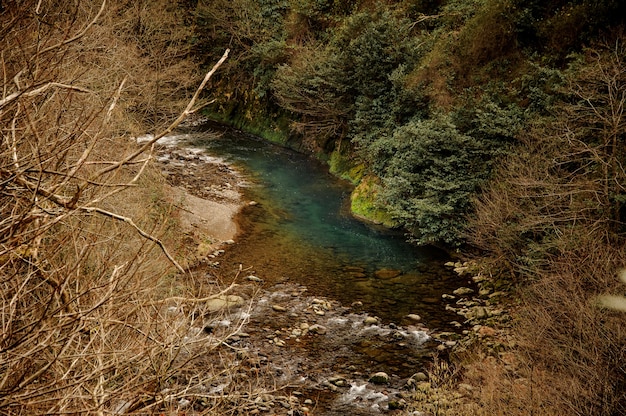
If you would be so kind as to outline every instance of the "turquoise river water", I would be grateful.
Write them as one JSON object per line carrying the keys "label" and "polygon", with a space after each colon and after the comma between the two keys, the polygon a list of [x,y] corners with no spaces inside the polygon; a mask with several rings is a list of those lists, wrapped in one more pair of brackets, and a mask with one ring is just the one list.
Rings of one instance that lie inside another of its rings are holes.
{"label": "turquoise river water", "polygon": [[218,136],[211,132],[193,134],[194,144],[206,148],[209,154],[220,157],[237,167],[252,185],[245,189],[245,197],[259,203],[243,209],[238,219],[241,232],[233,249],[229,249],[222,263],[234,269],[245,259],[244,267],[251,267],[255,274],[270,283],[289,281],[306,285],[310,293],[335,299],[347,306],[357,303],[367,313],[379,316],[383,321],[401,323],[409,313],[421,315],[430,329],[442,329],[458,317],[445,309],[441,299],[442,293],[449,293],[462,283],[443,264],[449,259],[444,252],[434,248],[419,248],[407,243],[402,233],[367,224],[353,217],[349,210],[349,198],[352,185],[329,174],[327,166],[304,154],[272,144],[254,136],[231,130]]}

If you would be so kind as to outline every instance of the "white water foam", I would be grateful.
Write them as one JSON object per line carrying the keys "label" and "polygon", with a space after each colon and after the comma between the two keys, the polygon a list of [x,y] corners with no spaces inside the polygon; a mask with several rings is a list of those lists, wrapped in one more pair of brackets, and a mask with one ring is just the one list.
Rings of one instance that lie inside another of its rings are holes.
{"label": "white water foam", "polygon": [[[190,135],[184,134],[180,135],[170,135],[159,138],[156,143],[161,145],[170,146],[174,146],[187,139]],[[146,134],[133,139],[139,144],[143,143],[148,142],[154,139],[154,134]]]}
{"label": "white water foam", "polygon": [[374,409],[379,409],[381,403],[388,400],[388,396],[383,393],[372,389],[367,383],[360,385],[356,384],[352,384],[348,392],[344,393],[340,399],[341,402],[347,404],[353,404],[362,407],[370,407]]}

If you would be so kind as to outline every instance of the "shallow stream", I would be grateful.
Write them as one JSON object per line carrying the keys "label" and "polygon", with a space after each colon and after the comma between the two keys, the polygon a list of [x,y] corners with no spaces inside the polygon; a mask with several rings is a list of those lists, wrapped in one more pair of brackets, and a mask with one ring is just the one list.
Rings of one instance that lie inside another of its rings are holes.
{"label": "shallow stream", "polygon": [[206,148],[208,153],[222,158],[242,171],[252,185],[245,190],[246,198],[257,203],[246,207],[238,218],[241,233],[234,248],[228,250],[221,262],[235,271],[243,260],[248,263],[242,265],[269,283],[296,283],[306,286],[311,294],[336,300],[345,306],[355,305],[368,314],[378,316],[385,323],[407,324],[407,314],[419,314],[430,330],[450,329],[449,322],[459,318],[452,312],[446,310],[441,298],[442,293],[449,293],[460,285],[458,278],[443,264],[449,260],[444,252],[433,248],[418,248],[407,243],[402,233],[367,224],[353,217],[349,211],[349,198],[352,185],[329,174],[327,166],[308,156],[267,142],[256,137],[229,129],[218,137],[212,132],[192,134],[194,144]]}
{"label": "shallow stream", "polygon": [[[328,167],[311,157],[233,130],[220,133],[196,131],[188,136],[190,144],[236,167],[244,175],[244,199],[249,201],[237,217],[240,231],[235,243],[219,256],[218,272],[226,282],[236,275],[240,279],[252,276],[262,289],[253,309],[247,315],[246,338],[232,337],[234,345],[266,360],[268,370],[281,385],[289,386],[286,392],[314,403],[313,414],[326,416],[353,415],[371,416],[387,412],[395,401],[403,401],[412,377],[418,372],[427,372],[433,354],[442,344],[437,335],[459,330],[458,315],[447,308],[441,297],[466,284],[444,263],[450,260],[445,253],[434,248],[418,248],[407,243],[402,233],[365,223],[351,216],[349,206],[352,185],[329,174]],[[389,376],[388,381],[381,385],[371,381],[369,376],[379,372]],[[307,410],[289,414],[309,414]]]}

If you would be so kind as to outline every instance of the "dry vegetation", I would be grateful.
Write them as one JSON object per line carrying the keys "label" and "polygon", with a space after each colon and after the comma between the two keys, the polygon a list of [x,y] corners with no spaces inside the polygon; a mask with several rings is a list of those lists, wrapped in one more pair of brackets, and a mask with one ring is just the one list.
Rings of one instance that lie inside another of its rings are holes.
{"label": "dry vegetation", "polygon": [[[190,100],[186,82],[198,85],[202,79],[191,76],[184,46],[185,33],[171,31],[182,17],[171,13],[170,2],[52,2],[4,2],[0,12],[2,95],[0,102],[0,125],[2,132],[0,156],[0,414],[95,414],[152,413],[192,405],[209,414],[222,402],[230,387],[211,392],[211,387],[229,380],[230,353],[218,352],[229,332],[208,337],[201,331],[209,318],[203,302],[216,290],[196,281],[177,263],[178,252],[167,250],[183,239],[170,206],[163,199],[162,180],[151,164],[151,142],[139,148],[129,137],[149,127],[164,135],[189,112],[197,94]],[[186,110],[178,104],[179,119],[173,117],[172,96],[190,103]],[[237,389],[241,395],[257,386],[256,381]],[[231,397],[231,408],[238,403]]]}
{"label": "dry vegetation", "polygon": [[515,365],[506,362],[502,351],[486,358],[484,350],[468,361],[473,361],[465,375],[465,381],[482,388],[477,397],[487,414],[614,415],[626,413],[625,365],[626,343],[625,314],[600,307],[598,297],[605,294],[623,294],[624,287],[617,277],[626,262],[624,232],[624,199],[626,178],[622,142],[626,128],[624,109],[626,102],[626,71],[623,36],[618,35],[615,40],[587,50],[570,76],[571,83],[564,92],[565,101],[556,115],[548,123],[535,125],[525,136],[517,154],[510,156],[496,177],[500,180],[492,184],[479,202],[472,241],[490,254],[499,268],[516,277],[518,303],[513,328]]}

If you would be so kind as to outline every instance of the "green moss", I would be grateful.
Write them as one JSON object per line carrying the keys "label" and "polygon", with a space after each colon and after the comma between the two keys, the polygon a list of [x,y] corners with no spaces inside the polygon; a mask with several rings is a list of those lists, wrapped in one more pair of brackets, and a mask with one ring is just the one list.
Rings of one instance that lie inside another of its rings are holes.
{"label": "green moss", "polygon": [[394,227],[397,225],[389,213],[377,204],[377,196],[381,189],[378,179],[372,176],[365,176],[351,194],[351,209],[354,214],[359,217],[375,223],[382,224],[389,227]]}
{"label": "green moss", "polygon": [[360,182],[364,175],[365,171],[365,165],[361,162],[356,160],[348,155],[346,155],[339,151],[336,150],[332,152],[328,161],[330,173],[343,179],[351,182],[356,185]]}
{"label": "green moss", "polygon": [[260,137],[271,142],[286,146],[290,145],[290,140],[291,136],[289,127],[290,119],[285,115],[280,112],[271,115],[263,106],[255,100],[250,104],[246,104],[236,103],[234,100],[205,110],[204,114],[212,120],[234,127],[243,131]]}

